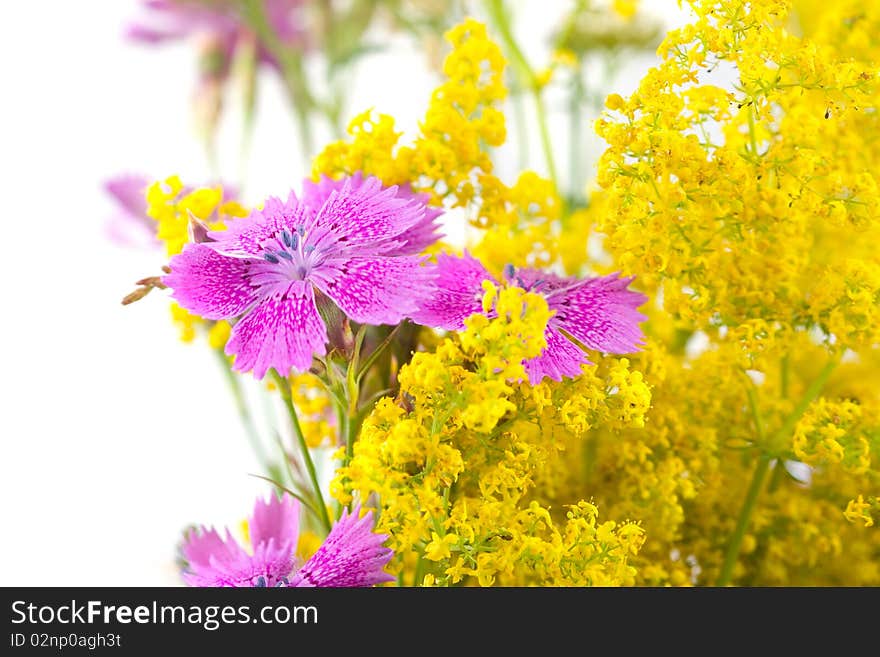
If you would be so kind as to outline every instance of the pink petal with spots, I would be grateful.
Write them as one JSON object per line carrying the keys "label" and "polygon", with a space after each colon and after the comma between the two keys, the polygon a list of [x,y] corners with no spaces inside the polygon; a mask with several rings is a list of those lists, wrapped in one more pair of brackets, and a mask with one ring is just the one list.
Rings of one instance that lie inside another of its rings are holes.
{"label": "pink petal with spots", "polygon": [[406,256],[395,257],[355,258],[326,263],[318,276],[314,276],[313,281],[348,317],[359,323],[378,324],[397,324],[417,309],[417,300],[431,294],[430,280],[434,269],[421,266],[419,258]]}
{"label": "pink petal with spots", "polygon": [[[442,235],[438,233],[439,227],[437,220],[443,213],[442,209],[427,205],[430,195],[422,193],[413,193],[408,184],[397,187],[396,198],[406,201],[412,201],[424,206],[425,210],[423,218],[412,226],[392,238],[400,245],[387,251],[383,251],[383,255],[416,255],[439,239]],[[310,211],[316,215],[334,192],[341,192],[348,179],[352,190],[357,190],[364,184],[364,178],[360,172],[356,172],[349,179],[343,178],[336,181],[323,175],[317,183],[310,180],[303,181],[303,203],[307,205]],[[383,191],[390,188],[382,187]]]}
{"label": "pink petal with spots", "polygon": [[258,291],[250,285],[247,275],[250,261],[222,256],[206,244],[191,244],[185,246],[183,252],[171,258],[170,263],[171,273],[163,278],[163,282],[174,291],[171,296],[185,309],[207,319],[226,319],[240,315],[258,300]]}
{"label": "pink petal with spots", "polygon": [[462,257],[440,254],[437,258],[436,277],[434,281],[436,288],[431,294],[423,297],[419,301],[419,309],[410,316],[414,321],[423,325],[448,330],[463,330],[465,318],[473,314],[482,312],[482,300],[484,293],[482,286],[483,280],[489,280],[498,285],[496,281],[476,258],[465,252]]}
{"label": "pink petal with spots", "polygon": [[646,295],[626,289],[634,277],[620,278],[616,273],[605,277],[588,279],[565,289],[547,294],[548,306],[557,313],[550,321],[551,325],[561,327],[588,348],[615,354],[623,354],[637,352],[645,339],[639,323],[648,319],[636,309],[647,301]]}
{"label": "pink petal with spots", "polygon": [[227,230],[210,232],[207,236],[216,241],[210,246],[217,251],[229,255],[262,257],[263,251],[262,244],[275,238],[283,229],[292,233],[312,219],[305,205],[291,192],[286,203],[274,197],[267,199],[262,210],[254,210],[248,216],[232,221]]}
{"label": "pink petal with spots", "polygon": [[536,385],[546,376],[556,381],[561,381],[563,377],[575,377],[581,374],[581,365],[589,363],[586,353],[558,331],[549,325],[545,330],[545,337],[547,345],[540,355],[523,362],[531,384]]}
{"label": "pink petal with spots", "polygon": [[188,563],[189,571],[184,573],[183,577],[186,583],[192,586],[212,586],[223,585],[216,583],[220,574],[233,569],[240,569],[250,558],[227,531],[224,539],[215,529],[202,528],[189,532],[182,547],[182,553]]}
{"label": "pink petal with spots", "polygon": [[359,519],[359,506],[350,513],[346,510],[316,553],[291,578],[290,585],[300,587],[364,587],[394,580],[392,576],[384,571],[384,567],[393,556],[393,551],[382,546],[388,535],[373,533],[373,515],[371,511]]}
{"label": "pink petal with spots", "polygon": [[383,188],[379,180],[372,176],[361,181],[347,178],[340,189],[331,191],[329,196],[308,226],[309,232],[315,235],[309,240],[318,248],[332,248],[339,254],[348,253],[361,247],[370,246],[374,253],[389,253],[401,247],[400,235],[425,219],[425,206],[417,201],[398,197],[397,186]]}
{"label": "pink petal with spots", "polygon": [[275,494],[271,494],[268,501],[257,498],[249,524],[249,531],[252,545],[257,546],[261,543],[267,543],[272,539],[279,544],[285,541],[296,542],[299,532],[299,502],[286,493],[279,499]]}
{"label": "pink petal with spots", "polygon": [[263,299],[233,327],[232,335],[226,346],[226,353],[236,356],[233,368],[238,371],[253,371],[256,379],[262,379],[270,368],[274,368],[283,376],[287,376],[292,368],[301,372],[309,369],[314,355],[323,356],[326,352],[327,333],[326,327],[317,310],[311,285],[301,281],[295,281],[286,286],[281,286],[269,296]]}

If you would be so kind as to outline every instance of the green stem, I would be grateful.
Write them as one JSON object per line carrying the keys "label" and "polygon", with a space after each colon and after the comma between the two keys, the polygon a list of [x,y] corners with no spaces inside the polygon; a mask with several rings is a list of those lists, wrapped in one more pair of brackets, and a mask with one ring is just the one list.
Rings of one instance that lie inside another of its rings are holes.
{"label": "green stem", "polygon": [[751,148],[753,154],[756,158],[759,157],[758,148],[756,137],[756,128],[754,116],[754,103],[748,107],[748,128]]}
{"label": "green stem", "polygon": [[[841,355],[836,355],[829,360],[807,389],[793,411],[786,419],[778,431],[767,441],[762,439],[763,451],[759,458],[733,533],[727,548],[717,582],[717,586],[725,586],[729,584],[737,561],[742,542],[748,527],[771,462],[774,458],[778,459],[796,424],[819,394],[840,360]],[[755,418],[756,428],[759,437],[763,438],[763,426],[759,416],[754,391],[749,387],[749,402]],[[777,464],[777,468],[783,467],[780,459]]]}
{"label": "green stem", "polygon": [[[750,410],[752,414],[757,436],[758,436],[760,444],[763,444],[765,436],[765,432],[757,401],[754,383],[749,379],[747,386],[747,394]],[[744,375],[748,378],[748,374]]]}
{"label": "green stem", "polygon": [[419,554],[414,574],[413,581],[413,587],[420,587],[423,580],[423,574],[424,558],[422,554]]}
{"label": "green stem", "polygon": [[511,101],[513,107],[514,121],[516,128],[518,147],[518,158],[519,162],[518,169],[523,170],[528,169],[529,153],[528,132],[526,127],[527,126],[522,94],[513,89]]}
{"label": "green stem", "polygon": [[558,194],[562,195],[557,171],[552,152],[552,144],[549,131],[545,105],[542,93],[538,90],[534,90],[533,92],[537,118],[542,146],[546,161],[550,177]]}
{"label": "green stem", "polygon": [[402,323],[395,326],[382,341],[373,351],[361,365],[357,368],[356,378],[359,383],[391,343],[394,337],[400,329],[403,324]]}
{"label": "green stem", "polygon": [[298,129],[302,147],[301,153],[306,173],[310,174],[311,158],[314,153],[314,137],[311,127],[311,123],[309,111],[305,107],[300,104],[295,104],[294,109],[296,116]]}
{"label": "green stem", "polygon": [[577,203],[581,202],[582,185],[586,184],[582,177],[582,152],[583,148],[581,124],[582,120],[581,111],[585,95],[585,88],[581,66],[581,60],[578,58],[578,65],[576,70],[573,74],[573,83],[569,100],[570,141],[569,146],[569,196]]}
{"label": "green stem", "polygon": [[776,459],[773,467],[773,471],[767,489],[768,494],[772,493],[777,490],[783,479],[785,467],[782,459]]}
{"label": "green stem", "polygon": [[260,44],[266,47],[279,64],[286,92],[294,109],[303,142],[304,156],[307,162],[312,153],[313,137],[309,123],[309,111],[319,105],[309,90],[300,52],[286,46],[280,39],[267,18],[261,0],[243,0],[243,15],[255,33]]}
{"label": "green stem", "polygon": [[732,536],[725,555],[724,560],[716,583],[717,587],[729,585],[736,564],[743,539],[747,530],[769,467],[771,459],[767,454],[762,454],[759,458]]}
{"label": "green stem", "polygon": [[332,526],[322,492],[310,451],[301,428],[293,401],[289,381],[280,375],[273,369],[272,374],[278,386],[286,408],[290,417],[294,433],[302,453],[304,462],[314,491],[322,521],[328,534]]}
{"label": "green stem", "polygon": [[345,422],[345,436],[346,444],[345,465],[347,466],[351,461],[353,457],[353,448],[359,428],[359,424],[356,416],[348,415]]}
{"label": "green stem", "polygon": [[547,121],[546,110],[540,83],[536,74],[517,43],[513,33],[503,0],[486,0],[488,11],[510,56],[514,67],[517,71],[522,86],[530,91],[534,101],[541,142],[549,174],[558,194],[560,194],[560,187]]}
{"label": "green stem", "polygon": [[213,180],[220,180],[220,168],[217,153],[215,136],[212,134],[203,136],[203,143],[206,161],[208,166],[209,172]]}
{"label": "green stem", "polygon": [[212,349],[217,357],[220,367],[224,374],[233,397],[235,405],[246,434],[248,440],[259,463],[268,472],[272,472],[272,465],[266,454],[247,404],[240,382],[237,376],[232,370],[222,349]]}
{"label": "green stem", "polygon": [[795,426],[810,405],[819,395],[830,376],[840,361],[840,354],[831,358],[825,365],[818,375],[809,386],[791,414],[786,419],[782,426],[769,440],[767,447],[771,455],[775,455],[782,451]]}

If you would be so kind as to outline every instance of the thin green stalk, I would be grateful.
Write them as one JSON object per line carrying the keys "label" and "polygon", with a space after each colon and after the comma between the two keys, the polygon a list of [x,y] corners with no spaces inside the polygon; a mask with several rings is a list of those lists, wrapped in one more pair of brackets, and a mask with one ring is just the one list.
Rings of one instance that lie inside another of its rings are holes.
{"label": "thin green stalk", "polygon": [[357,433],[359,428],[359,424],[356,417],[347,415],[345,423],[345,438],[346,444],[345,463],[346,467],[351,462],[353,455],[354,443],[357,437]]}
{"label": "thin green stalk", "polygon": [[265,46],[273,56],[280,67],[285,89],[295,113],[303,145],[303,153],[307,163],[312,153],[313,139],[309,118],[310,110],[319,106],[309,90],[301,55],[295,50],[284,45],[267,19],[261,0],[243,0],[243,14],[246,20],[255,33],[261,45]]}
{"label": "thin green stalk", "polygon": [[203,136],[203,144],[206,161],[208,166],[209,172],[213,180],[219,180],[220,176],[220,169],[216,146],[216,140],[214,134]]}
{"label": "thin green stalk", "polygon": [[295,491],[285,486],[277,480],[270,477],[254,474],[249,475],[262,480],[263,480],[273,485],[281,491],[286,493],[298,500],[308,510],[314,514],[319,521],[321,520],[320,515],[311,502]]}
{"label": "thin green stalk", "polygon": [[747,530],[769,467],[771,459],[768,454],[762,454],[759,458],[732,536],[727,548],[724,559],[716,584],[718,586],[725,586],[729,584],[736,564],[743,539]]}
{"label": "thin green stalk", "polygon": [[299,422],[288,380],[279,375],[276,371],[272,370],[272,374],[278,386],[286,408],[290,417],[294,433],[302,453],[305,465],[314,491],[322,521],[328,534],[332,526],[323,496],[314,463]]}
{"label": "thin green stalk", "polygon": [[[763,444],[765,436],[765,432],[762,419],[759,411],[754,383],[753,383],[750,378],[747,387],[747,394],[750,410],[752,414],[757,436],[759,439],[759,443]],[[748,378],[748,374],[744,376]]]}
{"label": "thin green stalk", "polygon": [[585,96],[585,86],[583,80],[583,74],[580,58],[576,69],[573,74],[572,86],[569,99],[569,120],[570,124],[569,147],[569,196],[576,202],[580,202],[581,186],[587,182],[582,179],[582,153],[584,146],[582,142],[582,118],[580,110],[583,105]]}
{"label": "thin green stalk", "polygon": [[758,147],[756,137],[756,128],[754,116],[754,103],[749,107],[748,114],[748,128],[751,148],[754,156],[759,158]]}
{"label": "thin green stalk", "polygon": [[773,465],[773,471],[767,489],[768,494],[775,492],[777,490],[783,479],[785,467],[782,459],[776,459]]}
{"label": "thin green stalk", "polygon": [[356,379],[359,383],[390,344],[402,325],[398,323],[390,332],[357,369]]}
{"label": "thin green stalk", "polygon": [[529,156],[528,132],[526,128],[526,120],[525,111],[522,94],[514,90],[511,95],[511,99],[517,136],[519,169],[524,170],[528,168]]}
{"label": "thin green stalk", "polygon": [[[736,564],[743,539],[747,530],[761,490],[772,460],[781,458],[781,453],[796,424],[813,401],[818,397],[831,374],[840,361],[840,354],[829,360],[805,392],[793,411],[786,419],[778,431],[768,440],[763,439],[763,426],[761,422],[753,389],[749,387],[749,399],[763,451],[760,455],[749,487],[737,520],[736,526],[729,543],[716,584],[721,587],[729,584]],[[781,462],[777,462],[777,468],[782,467]]]}
{"label": "thin green stalk", "polygon": [[533,91],[537,119],[542,146],[546,161],[550,177],[558,194],[562,195],[557,171],[552,150],[552,144],[549,131],[545,105],[542,93],[537,89]]}
{"label": "thin green stalk", "polygon": [[534,101],[541,142],[549,174],[557,192],[561,197],[561,191],[547,121],[546,110],[541,87],[537,76],[518,44],[513,34],[503,0],[486,0],[488,11],[511,58],[512,63],[517,71],[520,78],[521,85],[530,91]]}
{"label": "thin green stalk", "polygon": [[224,374],[233,397],[235,405],[246,434],[247,438],[260,465],[268,471],[272,470],[272,465],[266,454],[247,404],[239,379],[230,367],[229,363],[221,349],[212,349],[218,359],[220,367]]}
{"label": "thin green stalk", "polygon": [[311,164],[311,158],[314,153],[314,136],[311,127],[311,122],[308,109],[299,104],[294,104],[294,110],[295,114],[302,147],[301,152],[306,171],[309,171]]}
{"label": "thin green stalk", "polygon": [[416,587],[420,586],[423,580],[423,574],[424,558],[422,554],[419,554],[414,574],[413,581],[413,586]]}
{"label": "thin green stalk", "polygon": [[253,133],[253,121],[245,121],[242,126],[241,137],[239,145],[238,179],[237,186],[237,192],[240,198],[244,196],[244,191],[247,185],[247,181],[249,164]]}
{"label": "thin green stalk", "polygon": [[793,411],[786,419],[782,426],[770,439],[767,446],[771,455],[775,455],[782,451],[795,426],[812,402],[818,397],[833,371],[840,362],[841,354],[837,354],[829,360],[807,389]]}

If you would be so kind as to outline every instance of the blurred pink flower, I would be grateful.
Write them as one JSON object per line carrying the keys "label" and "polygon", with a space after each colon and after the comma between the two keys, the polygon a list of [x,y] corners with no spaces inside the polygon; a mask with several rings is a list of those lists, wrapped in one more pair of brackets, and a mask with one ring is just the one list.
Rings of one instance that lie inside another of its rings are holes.
{"label": "blurred pink flower", "polygon": [[[226,73],[239,45],[254,39],[252,32],[241,15],[238,4],[227,0],[140,0],[144,11],[144,20],[133,21],[126,27],[126,37],[133,41],[148,44],[157,44],[195,37],[210,45],[221,56],[214,72]],[[302,0],[263,0],[264,12],[270,26],[283,44],[303,47],[306,41],[306,30],[301,14]],[[265,46],[260,45],[258,49],[260,62],[274,66],[278,64]]]}
{"label": "blurred pink flower", "polygon": [[257,499],[249,524],[252,551],[248,552],[238,544],[227,529],[225,538],[213,529],[203,528],[189,533],[181,549],[188,565],[182,577],[189,586],[212,587],[365,587],[393,580],[383,569],[393,555],[392,550],[382,546],[388,535],[373,533],[373,512],[360,516],[360,508],[356,506],[350,514],[345,511],[315,554],[303,564],[298,564],[295,556],[299,533],[299,502],[286,494],[280,499],[273,494],[268,501]]}

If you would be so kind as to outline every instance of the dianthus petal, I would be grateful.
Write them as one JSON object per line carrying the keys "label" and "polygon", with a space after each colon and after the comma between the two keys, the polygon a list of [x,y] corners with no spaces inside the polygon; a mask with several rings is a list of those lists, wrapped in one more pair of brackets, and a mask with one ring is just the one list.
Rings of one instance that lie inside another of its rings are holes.
{"label": "dianthus petal", "polygon": [[255,503],[254,510],[249,522],[249,532],[252,544],[255,548],[261,544],[274,540],[277,545],[286,541],[296,543],[299,531],[299,502],[291,496],[286,494],[280,499],[273,493],[267,502],[258,498]]}
{"label": "dianthus petal", "polygon": [[[412,192],[408,184],[397,187],[396,197],[405,201],[413,201],[424,206],[425,210],[422,219],[406,230],[394,236],[393,240],[400,245],[382,253],[386,255],[416,255],[438,240],[441,236],[438,232],[439,226],[436,221],[443,213],[442,209],[426,205],[430,198],[428,194]],[[341,191],[348,180],[352,190],[357,190],[365,183],[361,172],[356,172],[349,179],[343,178],[336,181],[323,175],[317,183],[307,179],[303,184],[303,202],[314,215],[318,213],[334,191]]]}
{"label": "dianthus petal", "polygon": [[394,186],[383,189],[380,181],[372,176],[361,181],[346,179],[340,189],[331,191],[329,196],[308,226],[309,233],[314,236],[308,239],[318,249],[332,250],[339,254],[362,255],[361,249],[369,249],[369,254],[392,252],[401,246],[400,235],[425,219],[425,206],[417,201],[397,197],[398,188]]}
{"label": "dianthus petal", "polygon": [[563,290],[555,291],[547,295],[548,306],[557,313],[550,321],[551,325],[561,327],[588,348],[615,354],[623,354],[637,352],[645,339],[639,323],[648,319],[636,309],[647,301],[646,295],[626,289],[634,277],[620,278],[616,273],[605,277],[588,279]]}
{"label": "dianthus petal", "polygon": [[294,281],[264,298],[234,326],[226,350],[227,354],[236,356],[233,369],[244,372],[252,370],[256,379],[262,379],[270,367],[274,368],[283,376],[287,376],[292,368],[301,372],[309,369],[314,355],[323,356],[326,352],[327,333],[326,327],[317,310],[311,285],[302,281]]}
{"label": "dianthus petal", "polygon": [[433,274],[433,268],[420,265],[421,259],[416,257],[400,256],[390,257],[361,258],[346,260],[341,259],[326,263],[311,279],[350,318],[356,322],[372,324],[397,324],[416,310],[419,299],[431,294],[430,279]]}
{"label": "dianthus petal", "polygon": [[264,250],[262,245],[269,240],[274,240],[283,229],[292,233],[312,220],[305,204],[301,203],[292,191],[285,203],[274,196],[267,199],[262,210],[254,210],[247,216],[233,220],[226,230],[209,232],[209,237],[215,241],[210,246],[217,251],[229,255],[262,257]]}
{"label": "dianthus petal", "polygon": [[170,265],[171,273],[163,278],[163,282],[174,291],[171,296],[185,309],[206,319],[226,319],[240,315],[257,301],[259,292],[250,284],[246,275],[249,267],[247,260],[227,257],[218,253],[206,244],[190,244],[185,245],[183,252],[171,258]]}
{"label": "dianthus petal", "polygon": [[188,564],[188,570],[182,574],[186,583],[192,586],[213,586],[224,585],[217,582],[223,578],[223,574],[231,570],[243,568],[249,560],[249,556],[238,544],[227,531],[225,540],[216,530],[202,527],[198,530],[193,530],[189,532],[182,547],[182,553]]}
{"label": "dianthus petal", "polygon": [[393,550],[382,546],[388,535],[374,533],[372,511],[359,518],[360,507],[355,507],[351,514],[345,511],[317,552],[291,577],[290,586],[307,587],[365,587],[395,579],[383,570],[393,555]]}
{"label": "dianthus petal", "polygon": [[547,344],[541,355],[523,362],[531,384],[536,385],[546,376],[556,381],[561,381],[563,377],[575,377],[581,374],[581,365],[589,363],[586,353],[558,331],[548,325],[544,334]]}
{"label": "dianthus petal", "polygon": [[497,285],[495,280],[477,259],[465,252],[462,257],[440,254],[437,258],[435,285],[437,289],[430,295],[419,299],[419,309],[410,316],[416,322],[427,326],[449,330],[463,330],[465,318],[473,314],[482,312],[482,299],[484,295],[481,283],[486,279]]}
{"label": "dianthus petal", "polygon": [[147,177],[138,175],[120,175],[105,181],[104,188],[132,217],[153,222],[146,214],[147,208],[146,191],[151,181]]}

